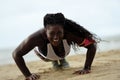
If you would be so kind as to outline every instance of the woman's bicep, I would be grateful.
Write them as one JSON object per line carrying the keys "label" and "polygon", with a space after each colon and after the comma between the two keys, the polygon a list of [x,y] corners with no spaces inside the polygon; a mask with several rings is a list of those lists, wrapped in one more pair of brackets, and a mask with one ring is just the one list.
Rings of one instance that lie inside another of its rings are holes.
{"label": "woman's bicep", "polygon": [[87,38],[82,39],[84,40],[79,44],[79,46],[83,46],[86,47],[90,45],[95,43],[95,40]]}
{"label": "woman's bicep", "polygon": [[33,44],[36,44],[32,41],[35,41],[30,38],[26,38],[28,39],[23,40],[15,50],[14,52],[19,55],[22,56],[26,54],[33,49],[35,45]]}

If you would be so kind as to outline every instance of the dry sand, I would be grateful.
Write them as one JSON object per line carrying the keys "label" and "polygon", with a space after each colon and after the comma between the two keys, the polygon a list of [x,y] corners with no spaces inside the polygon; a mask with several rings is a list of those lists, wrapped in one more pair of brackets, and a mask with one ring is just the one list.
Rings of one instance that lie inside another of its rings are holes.
{"label": "dry sand", "polygon": [[[77,70],[82,69],[84,64],[85,58],[85,54],[77,54],[72,56],[68,56],[67,59],[69,62],[71,67],[69,69],[61,70],[56,71],[52,69],[52,66],[50,62],[36,61],[28,62],[27,65],[29,68],[31,72],[36,73],[40,75],[41,75],[41,79],[38,80],[120,80],[120,50],[109,50],[111,51],[101,52],[97,53],[95,57],[94,61],[92,65],[92,69],[90,74],[80,75],[75,75],[75,74],[73,75],[72,73]],[[24,80],[24,77],[15,64],[10,64],[8,65],[0,66],[0,80]]]}

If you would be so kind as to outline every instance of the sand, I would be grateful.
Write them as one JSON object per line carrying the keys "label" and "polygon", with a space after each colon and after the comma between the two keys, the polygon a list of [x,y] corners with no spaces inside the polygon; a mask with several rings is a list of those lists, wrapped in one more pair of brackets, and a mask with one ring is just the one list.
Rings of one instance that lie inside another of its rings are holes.
{"label": "sand", "polygon": [[[66,58],[69,62],[70,66],[70,68],[62,70],[57,70],[57,71],[52,69],[52,67],[51,62],[35,61],[27,62],[27,65],[32,73],[36,73],[42,76],[41,77],[39,80],[120,80],[120,50],[109,50],[111,51],[102,52],[98,52],[95,57],[94,61],[92,65],[92,68],[91,73],[83,75],[75,75],[75,74],[73,75],[72,73],[77,70],[82,69],[85,61],[85,54],[78,54],[70,56],[69,56]],[[0,80],[24,80],[24,77],[15,64],[7,64],[9,65],[4,65],[0,66]]]}

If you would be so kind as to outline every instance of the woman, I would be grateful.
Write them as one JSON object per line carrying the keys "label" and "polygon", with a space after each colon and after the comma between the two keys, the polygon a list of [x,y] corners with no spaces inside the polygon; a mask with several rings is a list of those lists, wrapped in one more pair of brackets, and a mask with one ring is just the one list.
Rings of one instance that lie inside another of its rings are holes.
{"label": "woman", "polygon": [[[91,65],[93,61],[96,51],[96,42],[93,38],[94,36],[87,30],[78,24],[74,22],[73,21],[66,18],[64,16],[62,13],[57,13],[55,14],[46,14],[44,18],[44,28],[32,34],[26,39],[15,49],[13,53],[13,57],[17,65],[23,74],[26,78],[26,80],[35,80],[39,78],[39,76],[35,74],[32,74],[27,67],[24,61],[23,56],[33,49],[34,49],[35,52],[42,60],[47,61],[52,61],[55,68],[57,65],[57,68],[61,66],[65,67],[69,67],[69,65],[65,59],[65,57],[69,54],[70,50],[70,46],[73,45],[75,48],[74,44],[76,44],[79,46],[87,48],[87,51],[85,64],[83,70],[79,70],[73,73],[76,74],[85,74],[90,73],[91,67]],[[58,64],[58,60],[59,62],[61,64]]]}

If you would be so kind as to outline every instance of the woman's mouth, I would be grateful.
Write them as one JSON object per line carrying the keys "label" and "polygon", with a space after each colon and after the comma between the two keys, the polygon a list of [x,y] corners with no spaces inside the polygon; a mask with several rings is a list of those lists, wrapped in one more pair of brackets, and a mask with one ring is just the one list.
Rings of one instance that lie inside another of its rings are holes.
{"label": "woman's mouth", "polygon": [[60,42],[60,40],[53,40],[52,44],[54,45],[52,46],[58,46]]}
{"label": "woman's mouth", "polygon": [[60,40],[53,40],[54,42],[58,42]]}

